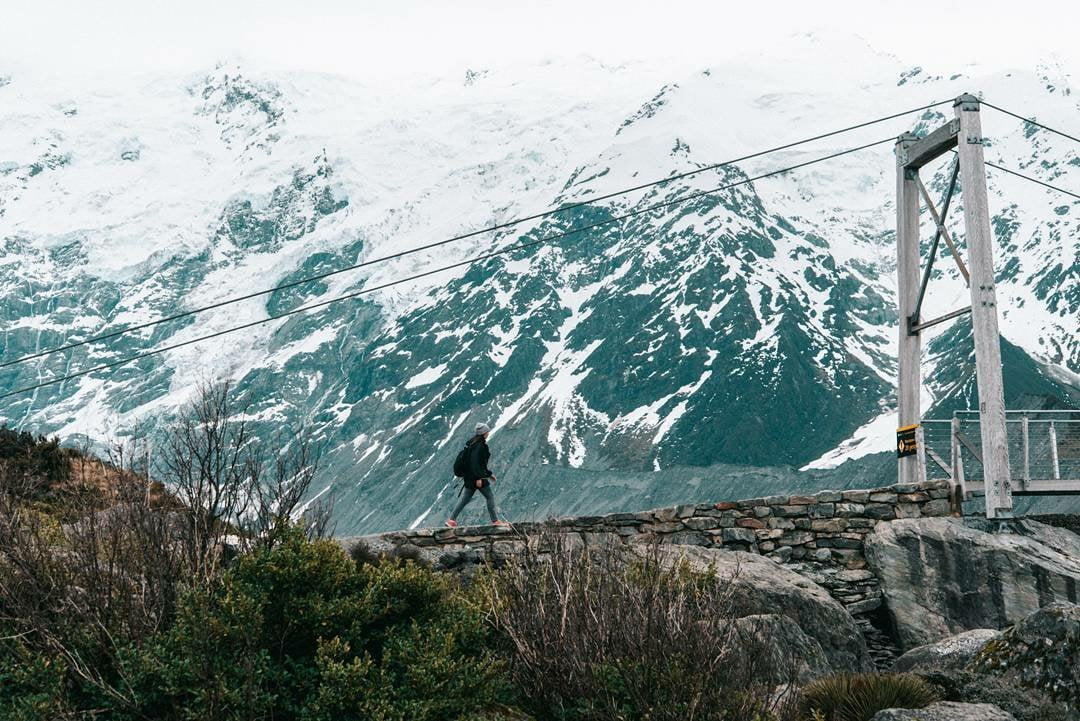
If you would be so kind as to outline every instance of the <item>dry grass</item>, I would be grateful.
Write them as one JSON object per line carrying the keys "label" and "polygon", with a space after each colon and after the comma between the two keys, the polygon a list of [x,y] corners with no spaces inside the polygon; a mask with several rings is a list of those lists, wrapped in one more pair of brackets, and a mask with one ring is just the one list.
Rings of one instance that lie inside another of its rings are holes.
{"label": "dry grass", "polygon": [[915,675],[903,673],[870,673],[866,674],[839,674],[819,679],[807,685],[801,692],[801,717],[807,721],[870,721],[878,711],[891,708],[902,708],[915,709],[923,708],[939,700],[939,696],[930,684]]}

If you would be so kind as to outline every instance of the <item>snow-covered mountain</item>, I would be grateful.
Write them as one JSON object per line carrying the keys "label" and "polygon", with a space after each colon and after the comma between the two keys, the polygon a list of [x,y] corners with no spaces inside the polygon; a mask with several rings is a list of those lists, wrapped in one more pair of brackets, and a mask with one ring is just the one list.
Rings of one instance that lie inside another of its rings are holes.
{"label": "snow-covered mountain", "polygon": [[[341,532],[369,531],[437,521],[457,487],[446,469],[476,420],[492,422],[504,503],[520,516],[618,504],[620,473],[639,484],[699,486],[691,479],[734,464],[822,468],[890,447],[895,374],[894,159],[885,145],[744,185],[116,368],[0,401],[0,418],[43,432],[104,438],[141,424],[163,424],[201,377],[231,378],[263,433],[302,422],[325,443],[320,492],[335,496]],[[650,65],[609,67],[583,57],[529,68],[495,68],[395,86],[314,74],[265,74],[231,64],[186,77],[160,76],[114,84],[67,84],[0,67],[0,336],[5,360],[671,175],[972,90],[998,104],[1075,131],[1079,105],[1065,73],[1049,66],[992,74],[933,75],[849,40],[827,40],[834,61],[823,66],[822,40],[810,37],[786,60],[758,57],[688,73]],[[318,281],[97,344],[0,369],[0,389],[15,389],[505,247],[541,238],[913,129],[925,133],[953,116],[946,106]],[[1080,202],[1020,179],[994,174],[990,183],[1009,398],[1034,393],[1075,401],[1080,392]],[[1080,188],[1080,147],[986,109],[989,160],[1071,188]],[[942,413],[974,401],[969,324],[936,327],[926,348],[926,406]],[[966,306],[963,281],[946,258],[937,264],[925,314]],[[945,188],[948,159],[923,174],[933,194]],[[952,227],[962,246],[962,193],[954,204]],[[763,475],[746,473],[746,496]]]}

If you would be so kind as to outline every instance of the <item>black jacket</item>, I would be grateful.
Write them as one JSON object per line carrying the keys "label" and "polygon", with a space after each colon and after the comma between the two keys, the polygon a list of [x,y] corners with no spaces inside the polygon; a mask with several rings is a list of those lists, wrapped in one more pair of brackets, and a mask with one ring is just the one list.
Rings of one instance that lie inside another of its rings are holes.
{"label": "black jacket", "polygon": [[475,485],[476,479],[489,478],[492,474],[487,465],[490,459],[490,452],[485,440],[480,437],[476,437],[468,442],[469,450],[468,461],[464,482],[468,485]]}

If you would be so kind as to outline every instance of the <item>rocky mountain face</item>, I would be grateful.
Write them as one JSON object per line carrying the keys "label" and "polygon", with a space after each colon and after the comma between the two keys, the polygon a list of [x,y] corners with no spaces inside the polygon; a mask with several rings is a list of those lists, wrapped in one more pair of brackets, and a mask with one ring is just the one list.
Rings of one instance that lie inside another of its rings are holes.
{"label": "rocky mountain face", "polygon": [[[893,220],[894,163],[887,145],[679,203],[681,198],[911,129],[924,133],[952,117],[943,107],[375,265],[0,370],[0,389],[15,389],[390,281],[496,249],[537,241],[640,210],[632,217],[125,365],[0,400],[0,414],[10,425],[101,440],[140,427],[160,434],[201,377],[229,378],[261,434],[302,425],[324,445],[320,493],[335,497],[340,532],[373,531],[439,521],[457,488],[449,464],[477,420],[492,423],[500,501],[516,517],[641,507],[643,497],[693,503],[740,482],[743,497],[778,486],[813,485],[822,477],[792,468],[823,469],[891,447],[895,333]],[[837,64],[827,72],[809,71],[824,42],[809,37],[802,56],[696,70],[604,66],[586,59],[387,87],[337,77],[260,74],[257,69],[226,66],[186,78],[158,77],[92,91],[5,72],[0,94],[0,338],[4,360],[431,242],[972,90],[1000,104],[1066,127],[1078,109],[1066,75],[1051,67],[991,75],[936,76],[849,41],[828,41]],[[1034,393],[1076,403],[1080,365],[1077,203],[1009,176],[990,176],[1008,399]],[[993,161],[1065,186],[1078,172],[1080,149],[988,110],[984,121]],[[970,327],[962,320],[935,330],[926,346],[926,406],[939,415],[974,404]],[[944,259],[937,264],[926,314],[966,305],[963,280]],[[942,193],[949,166],[923,173],[931,193]],[[963,245],[960,194],[951,226]]]}

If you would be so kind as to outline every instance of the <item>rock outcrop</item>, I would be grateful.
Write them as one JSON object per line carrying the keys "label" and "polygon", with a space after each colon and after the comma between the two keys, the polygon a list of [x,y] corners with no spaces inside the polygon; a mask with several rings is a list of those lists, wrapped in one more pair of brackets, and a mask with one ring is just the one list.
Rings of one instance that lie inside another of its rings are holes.
{"label": "rock outcrop", "polygon": [[1045,696],[1071,705],[1080,716],[1080,606],[1069,603],[1056,603],[1039,610],[1017,623],[998,638],[991,641],[979,650],[970,666],[974,671],[998,676],[1005,681],[1036,691]]}
{"label": "rock outcrop", "polygon": [[936,671],[958,669],[965,667],[986,644],[1000,637],[1003,632],[991,629],[974,629],[939,641],[914,648],[908,651],[895,661],[892,670],[898,672],[923,671]]}
{"label": "rock outcrop", "polygon": [[692,546],[672,546],[661,547],[660,552],[670,560],[685,560],[693,568],[700,571],[713,570],[722,582],[729,581],[733,584],[734,602],[741,615],[774,614],[789,618],[819,644],[833,672],[872,670],[873,665],[868,654],[865,642],[855,622],[840,603],[818,584],[772,560],[750,553]]}
{"label": "rock outcrop", "polygon": [[992,703],[1020,721],[1074,721],[1080,718],[1080,607],[1066,603],[1055,603],[1037,611],[1003,632],[982,629],[963,633],[945,640],[911,650],[897,661],[893,670],[914,673],[938,688],[946,700],[969,703]]}
{"label": "rock outcrop", "polygon": [[948,702],[939,702],[923,709],[890,709],[879,712],[872,717],[871,721],[1016,721],[1015,717],[1010,714],[991,704],[975,704]]}
{"label": "rock outcrop", "polygon": [[962,631],[980,628],[1003,628],[1057,600],[1077,602],[1080,585],[1080,535],[1029,520],[991,522],[979,519],[917,518],[878,524],[866,538],[864,550],[870,568],[880,582],[886,605],[903,649],[937,641]]}

